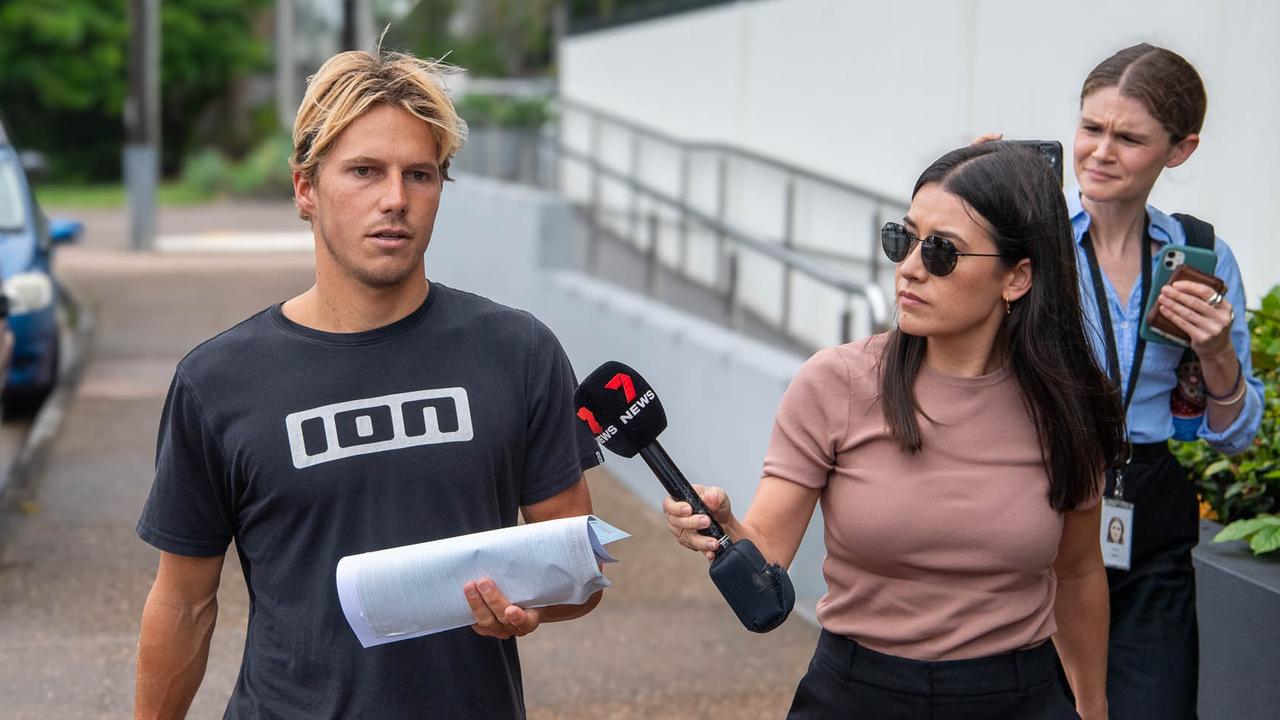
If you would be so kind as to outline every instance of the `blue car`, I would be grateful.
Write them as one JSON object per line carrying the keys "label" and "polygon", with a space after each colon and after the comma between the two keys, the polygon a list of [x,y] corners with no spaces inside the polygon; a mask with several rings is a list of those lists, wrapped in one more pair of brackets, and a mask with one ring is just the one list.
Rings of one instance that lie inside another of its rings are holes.
{"label": "blue car", "polygon": [[24,169],[24,157],[9,142],[2,123],[0,123],[0,273],[9,305],[9,322],[14,338],[14,353],[4,386],[4,405],[8,414],[31,414],[51,391],[57,380],[59,363],[58,284],[50,273],[54,246],[74,241],[82,231],[82,224],[72,221],[48,221],[38,206]]}

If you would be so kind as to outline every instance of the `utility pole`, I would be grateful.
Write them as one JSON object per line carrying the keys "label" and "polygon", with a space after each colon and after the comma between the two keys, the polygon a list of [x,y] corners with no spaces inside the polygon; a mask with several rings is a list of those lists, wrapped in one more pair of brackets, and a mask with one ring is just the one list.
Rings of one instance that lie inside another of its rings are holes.
{"label": "utility pole", "polygon": [[297,63],[294,47],[295,27],[294,0],[276,0],[275,57],[276,66],[275,71],[277,107],[277,116],[280,127],[287,129],[292,128],[298,105]]}
{"label": "utility pole", "polygon": [[359,49],[358,37],[357,0],[342,0],[342,24],[340,42],[340,50],[346,51]]}
{"label": "utility pole", "polygon": [[151,250],[154,246],[156,219],[156,195],[159,173],[160,127],[160,0],[129,0],[131,34],[129,72],[129,93],[125,106],[126,142],[123,161],[124,178],[129,199],[130,221],[130,247],[135,250]]}
{"label": "utility pole", "polygon": [[340,38],[340,51],[357,50],[372,51],[376,40],[373,25],[373,14],[370,0],[342,0],[342,24]]}

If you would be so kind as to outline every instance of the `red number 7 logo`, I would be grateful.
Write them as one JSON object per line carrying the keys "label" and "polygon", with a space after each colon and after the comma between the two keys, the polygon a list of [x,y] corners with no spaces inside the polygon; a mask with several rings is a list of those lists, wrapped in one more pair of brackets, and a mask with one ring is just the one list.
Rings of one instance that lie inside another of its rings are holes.
{"label": "red number 7 logo", "polygon": [[626,403],[631,403],[636,399],[636,394],[633,382],[629,375],[618,373],[605,385],[606,389],[618,390],[621,389],[624,394]]}

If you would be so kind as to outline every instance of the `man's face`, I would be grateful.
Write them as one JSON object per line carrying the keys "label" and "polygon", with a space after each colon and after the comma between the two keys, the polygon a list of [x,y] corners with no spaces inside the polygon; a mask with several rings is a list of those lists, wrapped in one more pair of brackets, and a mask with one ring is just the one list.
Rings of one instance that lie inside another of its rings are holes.
{"label": "man's face", "polygon": [[423,255],[429,243],[442,189],[442,173],[436,160],[438,147],[426,123],[397,106],[378,104],[356,119],[341,133],[320,165],[313,181],[294,174],[295,195],[300,210],[310,216],[317,238],[317,272],[337,273],[368,288],[388,289],[423,276]]}

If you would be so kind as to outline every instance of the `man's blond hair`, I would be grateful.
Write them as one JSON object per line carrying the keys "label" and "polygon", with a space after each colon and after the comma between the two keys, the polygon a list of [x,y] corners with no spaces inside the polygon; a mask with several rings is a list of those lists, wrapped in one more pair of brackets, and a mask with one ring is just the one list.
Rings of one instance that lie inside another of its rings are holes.
{"label": "man's blond hair", "polygon": [[454,68],[439,61],[421,59],[404,53],[349,51],[333,55],[310,79],[293,128],[293,152],[290,158],[290,169],[311,180],[316,178],[320,164],[343,130],[357,118],[377,104],[385,104],[400,108],[427,123],[437,146],[437,162],[444,180],[449,180],[448,170],[451,158],[465,141],[466,129],[443,85],[442,75]]}

